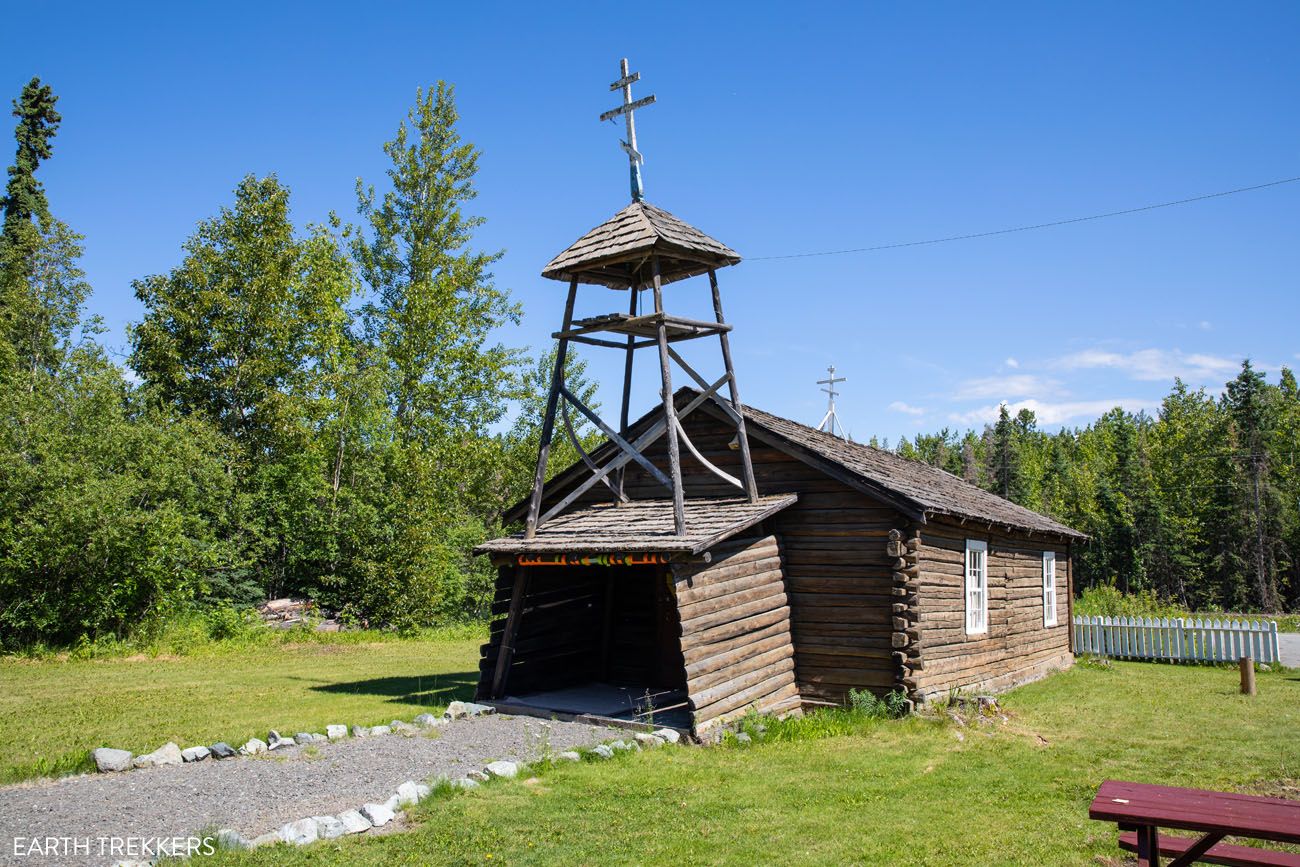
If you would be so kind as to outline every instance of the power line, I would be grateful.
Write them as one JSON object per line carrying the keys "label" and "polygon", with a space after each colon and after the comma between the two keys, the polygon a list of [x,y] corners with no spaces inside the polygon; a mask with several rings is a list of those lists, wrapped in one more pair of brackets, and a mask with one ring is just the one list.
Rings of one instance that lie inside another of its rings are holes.
{"label": "power line", "polygon": [[1250,192],[1300,181],[1300,175],[1255,185],[1138,207],[1036,224],[923,240],[837,250],[752,257],[748,257],[748,261],[776,260],[852,254],[936,244],[995,236],[1061,226],[1133,214]]}

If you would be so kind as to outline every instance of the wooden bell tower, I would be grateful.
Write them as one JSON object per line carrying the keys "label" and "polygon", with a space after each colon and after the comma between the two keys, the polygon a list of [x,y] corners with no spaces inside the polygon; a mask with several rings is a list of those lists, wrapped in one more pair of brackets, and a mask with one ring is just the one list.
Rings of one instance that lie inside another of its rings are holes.
{"label": "wooden bell tower", "polygon": [[[633,461],[671,492],[676,535],[686,533],[681,466],[682,446],[707,469],[738,489],[738,493],[754,503],[758,497],[729,343],[730,326],[725,322],[716,271],[741,261],[738,253],[644,199],[633,112],[656,101],[653,95],[633,102],[630,85],[639,80],[639,73],[629,73],[626,59],[622,60],[620,78],[609,87],[622,91],[623,105],[600,116],[602,121],[624,116],[628,138],[622,145],[629,158],[632,203],[557,255],[542,272],[542,276],[569,283],[561,329],[552,335],[558,344],[524,537],[531,540],[540,526],[557,515],[597,484],[604,484],[616,504],[628,502],[623,490],[623,472]],[[626,355],[619,426],[616,431],[565,386],[564,371],[570,343],[620,350]],[[708,461],[690,441],[680,419],[707,401],[713,401],[735,423],[742,477],[738,479]],[[636,350],[656,348],[664,416],[633,440],[628,440],[630,390]],[[558,414],[591,474],[543,513],[545,472]],[[707,275],[715,321],[704,321],[672,315],[665,310],[662,287],[668,283]],[[618,312],[575,321],[573,317],[579,283],[627,292],[626,313]],[[712,382],[691,367],[672,346],[680,341],[717,337],[724,373]],[[582,450],[570,420],[570,408],[585,416],[619,449],[603,466]],[[673,362],[700,388],[700,393],[679,411],[673,400],[672,371]],[[666,438],[670,472],[666,476],[644,453],[661,435]],[[642,292],[652,292],[652,312],[642,310]],[[717,394],[725,384],[729,401]]]}

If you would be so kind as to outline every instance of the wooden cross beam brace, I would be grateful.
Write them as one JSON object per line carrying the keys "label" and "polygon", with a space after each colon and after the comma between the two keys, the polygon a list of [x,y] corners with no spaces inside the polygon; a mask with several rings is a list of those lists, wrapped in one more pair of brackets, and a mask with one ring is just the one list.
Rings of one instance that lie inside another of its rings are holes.
{"label": "wooden cross beam brace", "polygon": [[619,447],[625,454],[629,456],[639,464],[654,478],[666,487],[672,490],[672,482],[651,462],[637,449],[624,438],[607,425],[575,395],[562,385],[560,389],[562,396],[600,429],[602,433]]}
{"label": "wooden cross beam brace", "polygon": [[738,479],[725,472],[709,461],[699,452],[690,440],[679,419],[674,419],[680,440],[685,444],[689,452],[707,469],[719,477],[743,491],[747,490],[745,484]]}
{"label": "wooden cross beam brace", "polygon": [[[600,467],[584,448],[577,436],[571,421],[567,401],[561,405],[561,416],[569,439],[582,460],[593,473],[599,471]],[[628,497],[616,488],[609,478],[601,479],[621,503],[625,503],[630,501]]]}
{"label": "wooden cross beam brace", "polygon": [[[673,349],[669,348],[668,352],[674,360],[697,384],[702,389],[710,389],[709,383],[696,371]],[[726,412],[731,418],[734,423],[738,424],[742,422],[742,417],[728,402],[718,399],[713,402]],[[726,374],[715,388],[719,388],[728,379]]]}
{"label": "wooden cross beam brace", "polygon": [[[610,473],[631,462],[633,457],[625,452],[614,458],[597,473],[583,482],[539,518],[536,526],[540,526],[560,513]],[[666,420],[660,419],[633,442],[632,447],[638,454],[664,434],[667,429]],[[678,419],[683,419],[713,396],[716,392],[728,380],[725,376],[709,389],[703,392],[687,404],[677,415]]]}

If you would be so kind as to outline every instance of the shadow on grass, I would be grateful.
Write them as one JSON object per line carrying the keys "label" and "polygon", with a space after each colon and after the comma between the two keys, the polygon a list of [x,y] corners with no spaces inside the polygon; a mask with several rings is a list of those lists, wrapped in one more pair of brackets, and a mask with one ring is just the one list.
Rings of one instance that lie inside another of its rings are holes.
{"label": "shadow on grass", "polygon": [[456,700],[472,701],[479,677],[479,672],[456,672],[435,674],[376,678],[350,682],[315,685],[309,688],[313,691],[334,694],[384,696],[389,703],[395,703],[428,706],[440,706]]}

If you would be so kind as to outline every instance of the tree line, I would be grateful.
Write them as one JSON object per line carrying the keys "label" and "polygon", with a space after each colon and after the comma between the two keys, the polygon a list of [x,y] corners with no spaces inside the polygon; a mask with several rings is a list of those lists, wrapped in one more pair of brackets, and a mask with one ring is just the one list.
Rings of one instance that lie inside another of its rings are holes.
{"label": "tree line", "polygon": [[1193,610],[1275,612],[1300,607],[1300,397],[1294,372],[1284,366],[1273,384],[1247,360],[1219,397],[1176,380],[1155,415],[1114,408],[1086,427],[1050,433],[1039,430],[1034,413],[1026,408],[1012,415],[1004,403],[997,421],[979,433],[947,430],[900,440],[893,448],[900,455],[930,463],[1028,508],[1052,516],[1092,537],[1075,549],[1078,588],[1109,584],[1126,593],[1149,592]]}
{"label": "tree line", "polygon": [[[144,316],[128,329],[130,356],[120,365],[105,351],[99,319],[84,314],[91,288],[80,265],[83,237],[55,216],[38,177],[62,122],[51,86],[33,78],[14,102],[16,152],[0,207],[0,647],[59,646],[158,629],[178,615],[252,603],[268,596],[307,595],[358,624],[399,629],[486,616],[494,576],[473,545],[501,532],[498,515],[530,488],[554,354],[498,343],[494,330],[519,320],[520,310],[491,272],[501,253],[476,248],[473,235],[483,220],[470,212],[479,153],[458,134],[454,89],[442,82],[422,93],[383,150],[390,163],[379,188],[358,181],[354,220],[295,226],[290,191],[275,177],[246,176],[184,243],[177,264],[133,281]],[[1275,610],[1298,603],[1300,543],[1300,399],[1290,370],[1271,385],[1247,362],[1220,398],[1176,384],[1155,417],[1115,409],[1087,428],[1046,434],[1027,410],[980,431],[944,431],[898,442],[895,452],[937,466],[1090,534],[1076,553],[1080,582],[1152,591],[1190,606]],[[575,360],[566,380],[592,406],[594,389]],[[552,471],[578,458],[562,438],[551,452]],[[586,425],[578,433],[590,448],[595,434]]]}
{"label": "tree line", "polygon": [[[291,192],[275,177],[247,177],[183,245],[179,265],[133,281],[144,317],[130,327],[127,365],[116,364],[99,341],[104,329],[83,311],[91,289],[79,264],[83,238],[54,215],[38,177],[62,122],[51,87],[34,78],[14,102],[16,156],[4,194],[0,269],[0,644],[11,649],[39,643],[62,645],[157,628],[179,613],[287,594],[308,595],[356,623],[399,628],[485,616],[491,593],[490,567],[470,554],[473,545],[500,531],[498,514],[531,487],[540,416],[554,358],[495,342],[493,329],[519,320],[519,308],[491,274],[500,254],[473,245],[482,219],[470,213],[479,152],[458,134],[454,90],[443,82],[421,93],[393,139],[382,146],[390,164],[380,188],[358,181],[355,223],[333,214],[322,224],[296,226],[291,217]],[[592,398],[580,364],[567,371],[572,386]],[[564,443],[556,443],[555,467],[577,457]],[[500,429],[511,403],[520,409],[513,428]]]}

